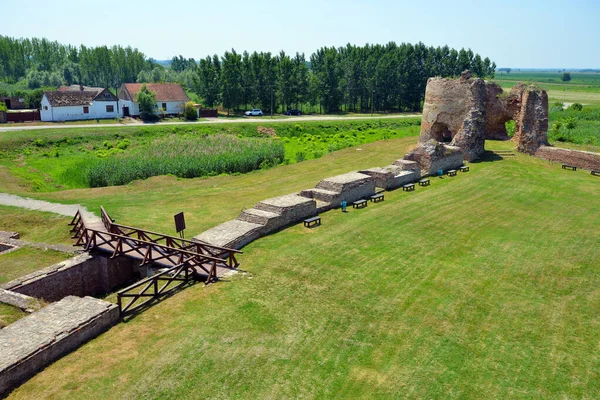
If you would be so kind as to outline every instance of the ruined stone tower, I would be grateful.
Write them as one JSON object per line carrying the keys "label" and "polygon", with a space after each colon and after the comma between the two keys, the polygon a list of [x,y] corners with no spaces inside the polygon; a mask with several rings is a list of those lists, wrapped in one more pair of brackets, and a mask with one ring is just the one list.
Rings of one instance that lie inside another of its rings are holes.
{"label": "ruined stone tower", "polygon": [[[518,84],[506,96],[500,86],[494,83],[486,82],[481,78],[472,78],[470,71],[464,71],[459,79],[430,78],[427,85],[419,141],[420,145],[434,142],[456,147],[463,151],[464,159],[474,161],[483,154],[485,139],[508,140],[505,122],[515,120],[514,140],[518,151],[533,154],[542,145],[547,145],[548,113],[548,98],[546,92],[533,86]],[[416,153],[423,150],[416,149]]]}

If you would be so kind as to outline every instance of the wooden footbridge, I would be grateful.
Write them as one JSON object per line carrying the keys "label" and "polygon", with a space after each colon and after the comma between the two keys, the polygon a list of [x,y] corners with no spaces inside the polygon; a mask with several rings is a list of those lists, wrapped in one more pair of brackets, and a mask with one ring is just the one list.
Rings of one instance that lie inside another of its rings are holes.
{"label": "wooden footbridge", "polygon": [[239,264],[236,257],[241,251],[188,240],[115,223],[102,206],[101,208],[101,219],[90,219],[78,211],[71,222],[73,239],[77,239],[75,246],[82,246],[86,250],[94,250],[111,253],[111,258],[122,256],[133,258],[141,261],[141,265],[152,264],[162,268],[159,273],[141,280],[118,292],[118,303],[122,316],[170,293],[193,280],[200,280],[208,284],[216,280],[225,273],[237,268]]}

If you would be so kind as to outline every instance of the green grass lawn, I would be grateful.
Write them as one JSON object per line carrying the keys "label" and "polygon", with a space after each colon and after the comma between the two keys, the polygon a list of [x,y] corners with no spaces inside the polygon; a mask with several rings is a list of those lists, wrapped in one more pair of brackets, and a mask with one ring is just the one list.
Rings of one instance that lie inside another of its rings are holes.
{"label": "green grass lawn", "polygon": [[69,254],[48,249],[46,250],[39,248],[26,246],[6,253],[0,254],[0,284],[5,283],[25,275],[47,267],[72,257],[72,254]]}
{"label": "green grass lawn", "polygon": [[0,303],[0,329],[27,315],[28,314],[18,308],[2,303]]}
{"label": "green grass lawn", "polygon": [[[471,164],[471,171],[452,178],[432,178],[432,185],[409,193],[398,191],[386,193],[386,201],[346,213],[335,210],[322,214],[323,226],[308,230],[300,224],[258,240],[245,248],[240,273],[224,282],[206,287],[199,283],[163,301],[128,322],[120,324],[50,366],[15,391],[10,398],[254,398],[596,398],[600,396],[600,315],[599,237],[600,213],[599,179],[584,172],[563,171],[560,166],[519,154],[514,159]],[[401,156],[416,140],[404,138],[344,150],[319,159],[246,175],[184,181],[171,178],[156,178],[126,187],[58,192],[44,195],[66,199],[80,198],[87,205],[103,204],[124,221],[162,228],[170,225],[173,212],[191,209],[194,231],[235,216],[241,207],[249,207],[260,199],[299,190],[323,178],[360,167],[384,165]],[[488,143],[490,149],[510,148],[510,143]]]}
{"label": "green grass lawn", "polygon": [[0,205],[0,231],[18,232],[22,240],[33,242],[40,242],[54,244],[73,244],[68,226],[72,218],[66,217],[51,213],[30,210],[14,207]]}

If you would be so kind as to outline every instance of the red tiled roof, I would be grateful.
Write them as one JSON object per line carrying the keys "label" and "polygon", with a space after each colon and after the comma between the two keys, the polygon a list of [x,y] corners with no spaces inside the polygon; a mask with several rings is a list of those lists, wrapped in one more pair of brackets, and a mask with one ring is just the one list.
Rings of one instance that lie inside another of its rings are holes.
{"label": "red tiled roof", "polygon": [[[156,93],[156,101],[179,101],[186,102],[190,100],[181,86],[176,83],[147,83],[146,85],[148,89]],[[126,83],[122,85],[127,91],[131,97],[131,99],[126,98],[130,96],[121,93],[120,91],[119,96],[120,99],[135,101],[136,96],[144,84],[142,83]]]}

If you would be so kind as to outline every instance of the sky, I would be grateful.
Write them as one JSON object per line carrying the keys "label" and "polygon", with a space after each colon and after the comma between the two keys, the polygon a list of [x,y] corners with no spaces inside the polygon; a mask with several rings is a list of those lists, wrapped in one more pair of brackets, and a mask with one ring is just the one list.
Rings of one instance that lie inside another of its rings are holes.
{"label": "sky", "polygon": [[44,37],[67,44],[93,46],[117,44],[137,48],[149,57],[159,60],[169,59],[176,55],[198,59],[214,54],[222,55],[226,50],[285,52],[289,54],[305,53],[307,58],[317,49],[324,46],[343,46],[348,43],[357,45],[395,43],[423,43],[429,46],[449,46],[457,49],[470,48],[483,57],[488,57],[500,67],[523,68],[600,68],[600,22],[600,0],[509,0],[488,2],[484,1],[439,0],[319,1],[239,1],[137,0],[121,1],[57,0],[47,1],[29,0],[25,2],[0,0],[0,35],[15,37]]}

